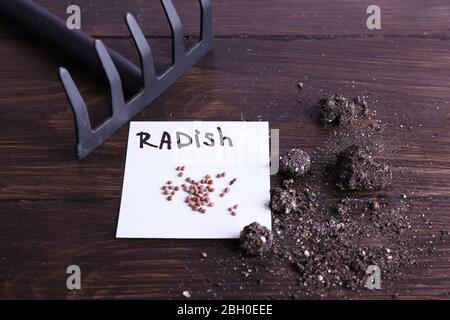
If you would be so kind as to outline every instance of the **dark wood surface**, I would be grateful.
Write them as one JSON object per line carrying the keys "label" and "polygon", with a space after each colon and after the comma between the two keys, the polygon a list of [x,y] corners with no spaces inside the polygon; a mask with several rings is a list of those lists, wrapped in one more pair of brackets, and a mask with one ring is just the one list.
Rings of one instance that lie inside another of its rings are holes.
{"label": "dark wood surface", "polygon": [[[446,1],[377,1],[382,11],[382,30],[370,31],[365,27],[366,9],[371,1],[306,1],[302,0],[260,1],[215,0],[214,5],[216,38],[214,51],[186,74],[154,103],[138,115],[134,120],[269,120],[271,128],[279,128],[282,150],[299,145],[318,158],[323,155],[314,152],[329,139],[330,131],[322,128],[311,118],[311,105],[327,92],[356,95],[368,90],[376,99],[377,118],[389,125],[382,142],[401,152],[393,152],[386,155],[396,169],[394,187],[378,193],[380,197],[395,198],[406,192],[411,205],[424,212],[433,225],[419,225],[419,238],[430,241],[433,233],[450,228],[450,4]],[[272,283],[278,280],[268,277],[262,286],[254,287],[239,275],[223,271],[220,264],[200,259],[200,253],[205,250],[210,257],[220,258],[236,254],[236,241],[127,240],[115,238],[123,175],[128,125],[124,127],[82,163],[74,158],[74,128],[72,114],[57,76],[57,67],[70,62],[42,44],[32,41],[4,22],[0,22],[0,270],[0,298],[180,298],[182,289],[194,290],[195,298],[257,298],[280,297],[279,291]],[[136,15],[156,53],[158,70],[163,70],[170,61],[169,30],[157,1],[98,1],[78,0],[83,10],[82,30],[102,39],[135,62],[137,58],[121,15],[128,11]],[[447,239],[436,244],[436,251],[420,257],[425,266],[405,269],[392,285],[378,292],[364,291],[355,298],[390,298],[394,292],[401,298],[448,298],[450,293],[450,243]],[[108,114],[108,90],[92,80],[88,72],[78,72],[72,69],[96,123]],[[198,12],[195,1],[175,1],[190,34],[196,35]],[[83,274],[81,291],[67,291],[65,268],[71,264],[80,264]],[[64,18],[67,1],[41,0],[39,2]],[[301,92],[295,87],[298,80],[305,83]],[[221,287],[212,287],[209,281],[226,283]],[[242,284],[245,290],[236,290]]]}

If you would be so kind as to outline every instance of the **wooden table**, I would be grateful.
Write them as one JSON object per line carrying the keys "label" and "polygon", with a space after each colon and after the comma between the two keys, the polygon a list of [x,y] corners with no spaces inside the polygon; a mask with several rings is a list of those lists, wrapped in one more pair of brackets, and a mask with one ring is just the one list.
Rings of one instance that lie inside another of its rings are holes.
{"label": "wooden table", "polygon": [[[310,105],[324,94],[338,92],[352,96],[369,90],[376,99],[377,118],[390,125],[384,142],[403,151],[386,156],[397,169],[407,170],[408,175],[397,175],[394,187],[378,195],[393,199],[407,191],[411,204],[425,213],[433,226],[423,225],[419,236],[427,240],[440,230],[450,230],[450,4],[443,0],[422,1],[378,0],[382,16],[382,30],[368,30],[366,26],[366,9],[373,1],[239,0],[214,0],[215,50],[186,74],[154,103],[138,115],[134,120],[269,120],[271,128],[279,128],[282,150],[299,145],[311,153],[328,138],[328,132],[310,118]],[[0,33],[0,240],[0,298],[181,298],[181,291],[187,288],[193,291],[196,298],[263,298],[279,296],[270,278],[256,290],[233,290],[244,281],[239,275],[222,273],[219,265],[200,260],[200,253],[205,250],[211,258],[236,254],[236,241],[198,241],[132,240],[114,239],[122,186],[128,126],[124,127],[84,161],[76,160],[73,150],[75,139],[72,114],[57,75],[57,67],[64,64],[72,71],[96,123],[109,114],[108,90],[94,82],[89,72],[76,72],[77,67],[42,44],[25,37],[3,21]],[[154,49],[159,72],[170,63],[170,32],[158,1],[130,0],[126,1],[78,0],[82,12],[82,30],[102,40],[137,63],[137,55],[123,20],[123,14],[128,11],[137,17]],[[400,275],[394,285],[379,292],[365,291],[359,298],[381,297],[388,298],[396,291],[401,298],[448,298],[450,291],[450,241],[437,242],[435,252],[421,257],[428,267],[407,269]],[[195,1],[176,1],[188,34],[197,35],[199,13]],[[82,268],[82,290],[69,291],[66,287],[66,267],[73,263]],[[60,17],[65,17],[68,1],[38,0]],[[228,285],[211,290],[210,281],[220,281]],[[295,87],[298,81],[305,83],[302,92]]]}

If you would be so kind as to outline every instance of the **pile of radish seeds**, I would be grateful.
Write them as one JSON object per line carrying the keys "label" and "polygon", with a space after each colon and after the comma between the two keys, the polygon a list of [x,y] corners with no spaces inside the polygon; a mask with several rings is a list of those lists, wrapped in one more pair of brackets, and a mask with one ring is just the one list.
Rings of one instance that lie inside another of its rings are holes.
{"label": "pile of radish seeds", "polygon": [[[181,190],[187,193],[184,202],[194,211],[203,214],[207,213],[207,208],[211,208],[214,207],[214,203],[211,198],[212,194],[216,192],[216,188],[214,186],[215,180],[210,174],[206,174],[203,178],[196,180],[190,177],[186,177],[180,185],[176,185],[170,180],[165,183],[161,188],[162,190],[162,194],[166,197],[167,201],[172,201],[177,192]],[[234,178],[229,181],[226,187],[220,192],[219,196],[222,198],[226,196],[231,190],[231,186],[238,180]],[[238,207],[238,203],[228,207],[228,211],[231,216],[236,216]],[[177,166],[175,169],[179,178],[183,177],[185,172],[186,166]],[[226,176],[226,171],[215,175],[215,179],[224,179]]]}

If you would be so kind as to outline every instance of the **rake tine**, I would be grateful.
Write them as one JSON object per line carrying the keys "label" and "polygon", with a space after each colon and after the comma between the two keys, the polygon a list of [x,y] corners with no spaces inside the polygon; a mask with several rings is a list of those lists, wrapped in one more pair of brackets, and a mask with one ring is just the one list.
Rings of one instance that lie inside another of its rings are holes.
{"label": "rake tine", "polygon": [[107,76],[110,85],[112,105],[112,109],[113,117],[120,115],[120,108],[124,106],[125,104],[123,92],[121,79],[119,74],[109,54],[102,41],[97,39],[95,42],[95,47],[99,58],[102,64]]}
{"label": "rake tine", "polygon": [[[92,133],[89,116],[85,102],[80,93],[67,69],[60,67],[59,70],[59,76],[71,105],[73,110],[76,122],[76,126],[78,142],[78,147],[85,141],[89,139]],[[78,148],[78,154],[81,158],[83,151]]]}
{"label": "rake tine", "polygon": [[181,60],[185,52],[184,38],[184,34],[181,21],[173,4],[171,0],[161,0],[166,15],[169,21],[172,33],[173,41],[172,48],[173,46],[173,59],[174,65],[176,61]]}
{"label": "rake tine", "polygon": [[126,22],[135,43],[138,49],[140,57],[141,63],[142,74],[144,83],[144,88],[149,89],[157,80],[153,57],[151,49],[142,31],[133,15],[127,12],[126,17]]}
{"label": "rake tine", "polygon": [[212,17],[212,10],[211,1],[209,0],[200,0],[201,10],[201,40],[211,40],[211,42],[213,38]]}

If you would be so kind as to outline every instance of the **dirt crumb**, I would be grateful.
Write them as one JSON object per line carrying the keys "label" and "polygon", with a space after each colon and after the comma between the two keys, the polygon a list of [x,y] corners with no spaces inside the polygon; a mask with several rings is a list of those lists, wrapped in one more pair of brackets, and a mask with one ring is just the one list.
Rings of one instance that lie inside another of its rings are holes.
{"label": "dirt crumb", "polygon": [[359,117],[367,115],[368,111],[368,105],[365,97],[361,96],[356,97],[351,100],[341,95],[332,95],[327,97],[320,100],[318,105],[320,116],[320,122],[324,125],[333,124],[337,125],[341,125],[348,124]]}
{"label": "dirt crumb", "polygon": [[240,238],[240,246],[243,252],[249,255],[257,256],[258,255],[262,255],[268,252],[271,248],[273,239],[271,231],[265,227],[256,222],[251,223],[253,224],[248,225],[241,231]]}
{"label": "dirt crumb", "polygon": [[271,195],[270,207],[274,212],[288,214],[299,214],[307,212],[315,209],[317,205],[316,201],[317,197],[316,193],[307,186],[302,186],[296,185],[293,179],[288,179],[283,181],[283,188],[276,188],[272,190]]}
{"label": "dirt crumb", "polygon": [[336,163],[334,168],[335,184],[338,189],[343,190],[355,190],[359,191],[366,190],[376,190],[384,188],[388,186],[392,183],[392,171],[389,164],[381,162],[375,161],[367,148],[360,145],[352,145],[338,153]]}
{"label": "dirt crumb", "polygon": [[288,214],[293,213],[298,213],[298,208],[296,199],[295,195],[287,190],[280,188],[274,188],[271,193],[271,200],[270,205],[271,209],[275,212]]}
{"label": "dirt crumb", "polygon": [[279,167],[280,173],[290,177],[301,177],[305,175],[309,170],[311,166],[311,161],[310,157],[306,152],[301,149],[291,149],[291,150],[281,155],[280,158]]}

